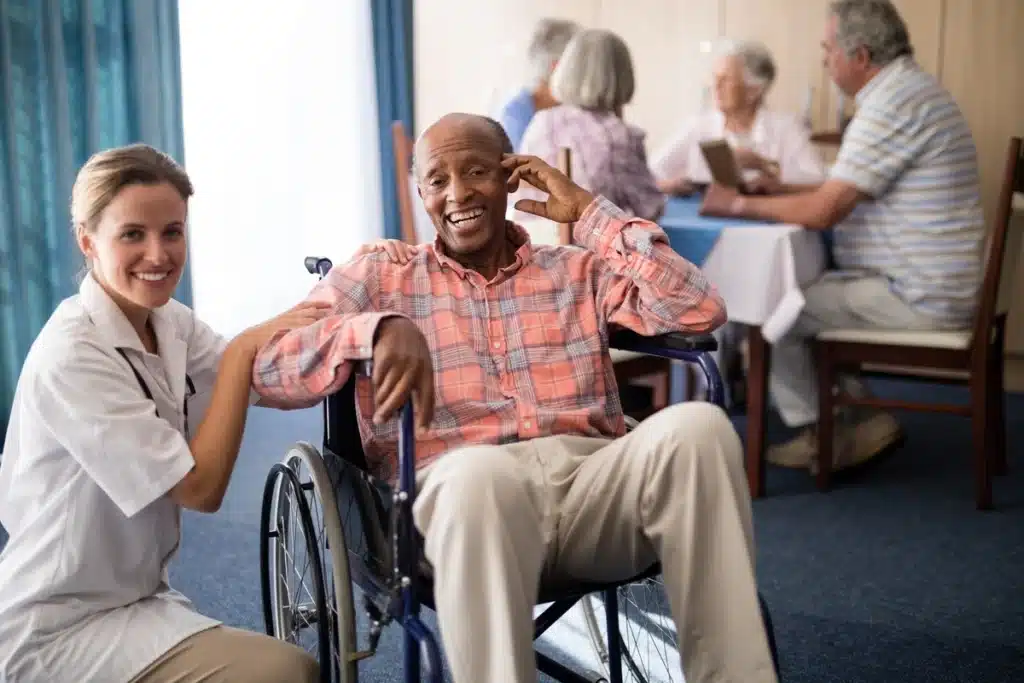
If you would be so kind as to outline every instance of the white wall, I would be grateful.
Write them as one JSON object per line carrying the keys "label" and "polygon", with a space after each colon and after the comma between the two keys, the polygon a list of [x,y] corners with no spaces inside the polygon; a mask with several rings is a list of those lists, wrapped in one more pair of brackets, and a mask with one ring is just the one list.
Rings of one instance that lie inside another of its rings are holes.
{"label": "white wall", "polygon": [[190,239],[195,305],[198,315],[219,331],[230,336],[299,302],[315,281],[302,267],[303,256],[326,255],[337,261],[347,259],[360,244],[382,235],[378,149],[369,0],[289,0],[180,0],[182,78],[186,166],[197,190],[190,206]]}
{"label": "white wall", "polygon": [[461,111],[494,115],[505,97],[522,86],[527,44],[537,19],[546,16],[572,19],[587,27],[605,28],[616,31],[630,47],[637,78],[635,101],[625,109],[625,117],[647,131],[648,151],[667,141],[686,116],[699,110],[709,76],[711,43],[720,35],[718,6],[715,0],[564,0],[520,0],[512,3],[493,0],[417,0],[414,5],[415,81],[416,127],[417,133],[446,112]]}

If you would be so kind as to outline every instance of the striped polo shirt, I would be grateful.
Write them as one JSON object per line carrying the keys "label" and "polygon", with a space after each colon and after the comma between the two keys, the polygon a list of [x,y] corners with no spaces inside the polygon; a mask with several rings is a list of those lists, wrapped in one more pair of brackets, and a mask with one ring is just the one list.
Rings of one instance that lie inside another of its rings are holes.
{"label": "striped polo shirt", "polygon": [[968,124],[951,95],[908,55],[888,64],[856,95],[857,111],[847,130],[830,177],[850,183],[872,199],[860,202],[848,218],[835,226],[834,257],[841,269],[860,269],[888,276],[893,292],[915,310],[934,319],[937,328],[955,329],[970,326],[976,309],[985,232],[976,149]]}

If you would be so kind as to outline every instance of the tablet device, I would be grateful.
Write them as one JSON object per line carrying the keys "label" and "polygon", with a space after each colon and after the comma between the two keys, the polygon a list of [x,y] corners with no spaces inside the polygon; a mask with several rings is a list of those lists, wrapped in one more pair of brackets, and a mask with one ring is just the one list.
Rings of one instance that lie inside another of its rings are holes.
{"label": "tablet device", "polygon": [[724,139],[701,142],[700,147],[715,183],[742,191],[744,185],[743,178],[730,146]]}

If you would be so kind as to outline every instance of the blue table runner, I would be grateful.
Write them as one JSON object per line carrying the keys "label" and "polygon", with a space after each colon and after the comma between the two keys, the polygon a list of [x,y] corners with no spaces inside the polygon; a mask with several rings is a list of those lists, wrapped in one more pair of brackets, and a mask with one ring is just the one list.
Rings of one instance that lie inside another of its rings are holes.
{"label": "blue table runner", "polygon": [[753,227],[764,224],[764,222],[732,218],[720,218],[701,216],[699,212],[702,200],[700,196],[683,198],[668,198],[663,216],[657,222],[667,235],[673,250],[697,266],[702,266],[716,244],[723,229],[727,227]]}

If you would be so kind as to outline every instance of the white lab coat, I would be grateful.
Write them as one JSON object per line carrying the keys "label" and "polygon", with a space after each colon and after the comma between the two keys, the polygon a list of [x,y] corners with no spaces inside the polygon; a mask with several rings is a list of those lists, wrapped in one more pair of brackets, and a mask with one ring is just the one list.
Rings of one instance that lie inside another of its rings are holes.
{"label": "white lab coat", "polygon": [[[204,395],[208,398],[226,342],[182,304],[173,300],[151,314],[160,356],[147,353],[124,314],[91,276],[85,278],[78,294],[61,303],[34,342],[20,375],[0,466],[0,521],[11,536],[0,558],[0,681],[68,683],[83,681],[127,682],[182,639],[220,623],[197,613],[186,598],[168,586],[167,566],[179,546],[181,509],[166,494],[195,464],[183,429],[187,373],[195,386],[188,417],[192,430],[200,422]],[[152,393],[149,401],[118,348],[122,349]]]}
{"label": "white lab coat", "polygon": [[[710,183],[711,174],[700,147],[700,143],[725,138],[733,148],[745,147],[779,164],[782,182],[792,184],[817,184],[826,180],[826,169],[821,155],[810,140],[810,133],[805,125],[794,115],[761,107],[757,113],[749,135],[742,139],[726,131],[724,115],[716,109],[711,109],[689,118],[668,143],[651,157],[650,166],[654,175],[660,180],[673,180],[684,177],[695,183]],[[757,172],[743,171],[747,180],[755,177]]]}

